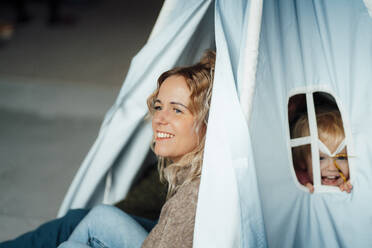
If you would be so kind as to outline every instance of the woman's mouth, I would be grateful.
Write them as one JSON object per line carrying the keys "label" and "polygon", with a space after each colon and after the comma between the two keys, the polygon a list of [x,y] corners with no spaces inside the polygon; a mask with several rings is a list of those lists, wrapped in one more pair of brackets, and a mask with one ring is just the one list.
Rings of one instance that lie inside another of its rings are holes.
{"label": "woman's mouth", "polygon": [[340,183],[339,178],[340,180],[340,176],[338,174],[337,176],[333,175],[331,176],[324,176],[320,177],[322,178],[322,185],[327,185],[338,186]]}
{"label": "woman's mouth", "polygon": [[166,132],[156,131],[156,139],[159,140],[170,139],[174,137],[176,135]]}

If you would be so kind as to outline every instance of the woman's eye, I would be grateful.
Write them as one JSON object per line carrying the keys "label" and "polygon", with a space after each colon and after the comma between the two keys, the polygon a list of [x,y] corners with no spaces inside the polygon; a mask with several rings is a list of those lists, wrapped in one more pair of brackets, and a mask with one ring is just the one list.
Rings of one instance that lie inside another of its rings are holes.
{"label": "woman's eye", "polygon": [[153,107],[155,111],[158,111],[162,109],[161,106],[155,106]]}
{"label": "woman's eye", "polygon": [[325,157],[324,156],[320,156],[319,159],[320,161],[325,160]]}

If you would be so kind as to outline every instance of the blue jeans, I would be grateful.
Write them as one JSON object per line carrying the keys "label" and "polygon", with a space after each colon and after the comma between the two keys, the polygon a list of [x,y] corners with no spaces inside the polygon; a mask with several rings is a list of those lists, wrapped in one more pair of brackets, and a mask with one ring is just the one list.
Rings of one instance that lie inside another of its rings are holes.
{"label": "blue jeans", "polygon": [[110,248],[140,248],[145,238],[147,237],[148,233],[134,218],[117,208],[109,205],[100,205],[93,208],[89,213],[79,224],[75,229],[68,240],[60,245],[59,248],[81,247]]}
{"label": "blue jeans", "polygon": [[[89,213],[90,209],[74,209],[68,211],[66,215],[58,219],[52,220],[42,225],[36,229],[32,231],[26,233],[16,238],[16,239],[3,242],[0,243],[0,248],[51,248],[56,247],[60,244],[68,239],[72,233],[75,228],[85,216]],[[136,216],[132,216],[139,224],[149,232],[152,231],[151,230],[157,222]]]}
{"label": "blue jeans", "polygon": [[69,210],[65,216],[61,218],[50,221],[42,225],[36,229],[32,231],[26,233],[16,238],[16,239],[7,241],[0,243],[0,248],[50,248],[57,247],[61,243],[67,240],[75,228],[79,223],[88,213],[90,209],[76,209],[72,210]]}

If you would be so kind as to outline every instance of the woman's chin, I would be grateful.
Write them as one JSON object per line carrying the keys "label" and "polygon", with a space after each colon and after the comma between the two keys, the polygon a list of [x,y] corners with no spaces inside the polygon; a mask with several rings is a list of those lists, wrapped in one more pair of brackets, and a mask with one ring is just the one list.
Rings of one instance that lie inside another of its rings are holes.
{"label": "woman's chin", "polygon": [[159,146],[155,146],[154,148],[154,152],[157,156],[161,157],[168,158],[172,157],[172,154],[169,149],[168,149],[164,147]]}

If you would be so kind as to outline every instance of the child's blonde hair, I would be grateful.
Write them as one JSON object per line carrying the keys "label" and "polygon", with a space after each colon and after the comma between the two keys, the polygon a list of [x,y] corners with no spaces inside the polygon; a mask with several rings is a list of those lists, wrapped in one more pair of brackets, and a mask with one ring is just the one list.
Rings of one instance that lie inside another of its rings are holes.
{"label": "child's blonde hair", "polygon": [[[341,116],[339,111],[334,110],[330,111],[325,110],[321,110],[316,113],[318,133],[319,139],[331,150],[336,148],[341,143],[345,136],[342,120]],[[293,128],[292,133],[292,138],[305,137],[310,135],[308,120],[307,115],[302,115],[296,122]],[[310,153],[310,146],[301,146],[293,149],[293,155],[295,166],[299,162],[303,161],[307,159]]]}

